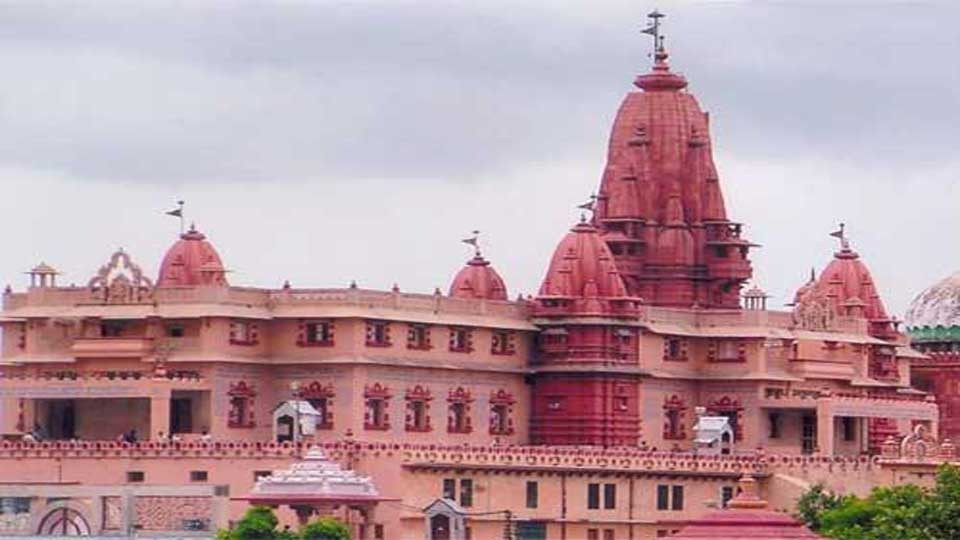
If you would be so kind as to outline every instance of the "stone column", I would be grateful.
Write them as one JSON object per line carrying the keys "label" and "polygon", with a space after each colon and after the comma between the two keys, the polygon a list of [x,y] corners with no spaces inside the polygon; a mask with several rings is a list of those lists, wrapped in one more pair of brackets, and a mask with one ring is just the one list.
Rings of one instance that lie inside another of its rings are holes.
{"label": "stone column", "polygon": [[374,540],[375,536],[375,506],[369,506],[360,510],[363,516],[364,530],[363,536],[360,540]]}
{"label": "stone column", "polygon": [[828,398],[819,398],[817,406],[817,446],[821,455],[832,456],[835,451],[834,439],[835,433],[835,417],[829,403]]}
{"label": "stone column", "polygon": [[132,535],[134,531],[133,527],[136,522],[136,498],[132,490],[128,488],[123,491],[121,498],[121,524],[120,529],[124,535]]}
{"label": "stone column", "polygon": [[150,432],[147,437],[152,440],[156,439],[161,431],[169,437],[170,432],[170,413],[171,391],[169,388],[155,388],[150,398]]}

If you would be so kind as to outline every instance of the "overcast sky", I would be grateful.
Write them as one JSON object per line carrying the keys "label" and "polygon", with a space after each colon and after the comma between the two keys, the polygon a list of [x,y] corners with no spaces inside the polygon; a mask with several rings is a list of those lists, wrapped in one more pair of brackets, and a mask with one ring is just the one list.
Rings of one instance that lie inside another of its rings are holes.
{"label": "overcast sky", "polygon": [[[471,253],[458,241],[474,228],[482,231],[486,254],[505,278],[511,294],[535,293],[555,244],[579,215],[575,207],[598,187],[612,117],[635,75],[647,69],[649,42],[638,31],[653,4],[634,0],[295,2],[29,2],[0,3],[0,217],[3,234],[0,283],[24,288],[24,271],[43,259],[65,273],[64,282],[84,283],[118,246],[124,248],[152,275],[178,230],[176,219],[162,215],[183,197],[189,218],[216,244],[235,284],[278,287],[286,278],[296,287],[362,286],[428,292],[447,283]],[[715,152],[731,218],[746,223],[748,238],[764,246],[753,254],[756,280],[780,306],[806,278],[811,266],[823,268],[837,246],[827,234],[843,220],[892,312],[899,316],[920,290],[960,268],[960,60],[957,2],[795,2],[660,2],[671,60],[710,115]]]}

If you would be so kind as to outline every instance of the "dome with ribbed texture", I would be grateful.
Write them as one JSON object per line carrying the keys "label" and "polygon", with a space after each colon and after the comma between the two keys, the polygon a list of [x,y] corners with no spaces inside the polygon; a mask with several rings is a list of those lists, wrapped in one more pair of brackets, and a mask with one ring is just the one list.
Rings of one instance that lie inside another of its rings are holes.
{"label": "dome with ribbed texture", "polygon": [[503,280],[487,260],[478,253],[455,275],[450,287],[449,296],[459,298],[498,300],[506,301],[508,298],[507,289]]}
{"label": "dome with ribbed texture", "polygon": [[191,226],[190,230],[182,234],[179,239],[167,252],[161,264],[159,275],[157,281],[157,286],[187,286],[210,285],[227,285],[226,271],[218,253],[211,243],[207,241],[206,236]]}
{"label": "dome with ribbed texture", "polygon": [[923,291],[912,302],[906,313],[905,318],[906,325],[910,328],[928,328],[960,326],[960,272],[957,272]]}

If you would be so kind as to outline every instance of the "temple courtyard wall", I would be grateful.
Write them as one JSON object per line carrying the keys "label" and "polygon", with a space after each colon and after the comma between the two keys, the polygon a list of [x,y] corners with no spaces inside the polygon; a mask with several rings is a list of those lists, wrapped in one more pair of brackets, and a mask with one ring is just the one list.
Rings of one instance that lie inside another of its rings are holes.
{"label": "temple courtyard wall", "polygon": [[[318,445],[330,459],[373,479],[382,496],[388,498],[376,508],[377,534],[384,538],[417,539],[424,537],[424,507],[444,495],[464,506],[473,539],[499,538],[508,522],[516,529],[541,526],[548,538],[575,539],[603,537],[644,539],[678,529],[687,521],[723,504],[734,492],[737,480],[744,473],[754,474],[772,508],[791,511],[798,496],[813,483],[822,482],[835,491],[864,495],[874,486],[932,482],[938,462],[898,461],[877,456],[860,458],[768,455],[698,456],[688,453],[653,452],[630,449],[561,448],[555,447],[406,445],[366,442],[344,441]],[[135,486],[193,484],[228,486],[226,519],[238,519],[249,505],[237,498],[250,492],[258,476],[287,467],[305,451],[288,444],[260,443],[176,443],[52,442],[35,444],[0,443],[0,467],[4,484],[30,484]],[[278,511],[283,523],[295,524],[295,515],[283,507]],[[358,516],[340,515],[357,527]]]}

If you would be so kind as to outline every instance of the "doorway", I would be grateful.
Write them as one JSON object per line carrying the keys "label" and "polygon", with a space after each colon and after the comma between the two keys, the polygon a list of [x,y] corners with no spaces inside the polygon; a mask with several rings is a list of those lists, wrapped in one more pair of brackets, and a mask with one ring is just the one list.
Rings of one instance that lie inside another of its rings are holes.
{"label": "doorway", "polygon": [[45,426],[48,438],[55,440],[67,440],[76,438],[76,404],[74,400],[55,399],[47,401],[47,410]]}
{"label": "doorway", "polygon": [[450,517],[443,514],[437,514],[430,518],[431,536],[431,540],[451,540],[450,528]]}
{"label": "doorway", "polygon": [[191,398],[187,397],[175,397],[170,399],[170,433],[174,434],[179,433],[191,433],[193,430],[193,421],[192,416],[193,402]]}

